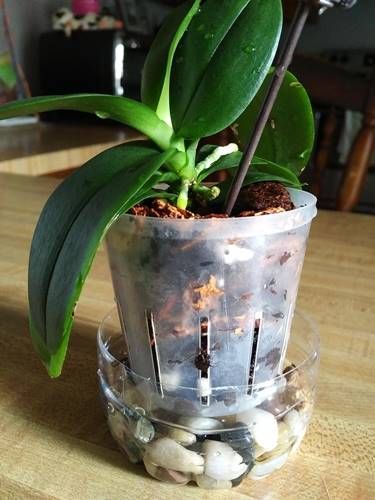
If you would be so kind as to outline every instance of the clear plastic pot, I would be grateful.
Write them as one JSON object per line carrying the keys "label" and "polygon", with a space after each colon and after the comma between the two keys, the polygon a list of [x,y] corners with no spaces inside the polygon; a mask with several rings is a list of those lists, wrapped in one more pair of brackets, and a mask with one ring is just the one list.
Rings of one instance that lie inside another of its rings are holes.
{"label": "clear plastic pot", "polygon": [[[135,373],[151,381],[159,395],[159,407],[169,411],[176,400],[190,401],[189,414],[214,417],[232,413],[248,407],[249,387],[266,382],[280,374],[284,363],[298,287],[311,220],[316,215],[315,196],[302,191],[290,190],[296,209],[287,212],[255,217],[222,219],[188,220],[162,219],[124,215],[111,227],[107,237],[108,252],[118,309],[127,344],[130,367]],[[216,389],[228,386],[243,388],[237,390],[230,403],[217,401]],[[185,413],[186,409],[183,405],[178,411]]]}
{"label": "clear plastic pot", "polygon": [[[200,487],[209,489],[230,488],[239,484],[247,475],[252,479],[260,479],[267,476],[284,465],[291,453],[298,448],[305,433],[312,413],[319,360],[319,340],[315,327],[307,317],[296,313],[285,359],[279,375],[265,382],[244,386],[233,385],[213,388],[211,403],[216,409],[216,418],[197,415],[192,403],[200,398],[200,390],[195,387],[173,387],[178,397],[167,395],[160,397],[160,389],[151,378],[141,376],[130,369],[128,347],[122,333],[115,307],[101,324],[98,333],[98,350],[100,390],[111,433],[118,444],[133,463],[143,462],[148,473],[158,480],[180,485],[193,481]],[[234,412],[233,400],[242,402]]]}

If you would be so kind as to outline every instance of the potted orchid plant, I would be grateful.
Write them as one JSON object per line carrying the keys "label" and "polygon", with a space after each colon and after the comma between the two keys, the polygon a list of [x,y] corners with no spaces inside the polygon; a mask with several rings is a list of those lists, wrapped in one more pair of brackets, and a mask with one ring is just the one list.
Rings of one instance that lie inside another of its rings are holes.
{"label": "potted orchid plant", "polygon": [[[118,356],[104,322],[98,336],[101,390],[107,403],[110,427],[116,439],[133,461],[143,461],[148,472],[159,479],[183,485],[193,479],[202,487],[232,487],[249,473],[260,478],[279,466],[304,433],[311,410],[315,364],[310,351],[297,362],[312,361],[303,368],[292,365],[285,371],[289,335],[308,232],[315,210],[315,197],[302,191],[299,176],[309,159],[314,139],[314,121],[309,99],[302,85],[288,72],[252,163],[232,217],[223,217],[223,205],[234,173],[242,158],[241,146],[254,123],[273,71],[272,64],[278,45],[282,24],[281,0],[189,0],[171,12],[154,41],[143,69],[142,103],[120,96],[86,94],[38,97],[0,106],[0,119],[31,113],[68,109],[96,114],[100,119],[112,119],[140,131],[146,138],[113,147],[93,158],[62,182],[46,203],[35,230],[30,253],[29,276],[30,331],[35,348],[52,378],[59,376],[66,356],[76,303],[100,243],[105,235],[123,335],[115,341],[126,343],[126,355]],[[232,125],[238,141],[222,146],[202,145],[202,140]],[[211,174],[224,170],[229,177],[221,182],[205,182]],[[314,374],[305,386],[301,381],[305,372]],[[295,408],[306,409],[304,418]]]}

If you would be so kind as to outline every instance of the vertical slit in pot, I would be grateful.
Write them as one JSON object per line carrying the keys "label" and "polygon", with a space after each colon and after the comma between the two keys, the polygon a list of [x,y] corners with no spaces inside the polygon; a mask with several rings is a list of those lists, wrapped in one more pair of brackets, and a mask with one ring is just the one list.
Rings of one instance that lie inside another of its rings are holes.
{"label": "vertical slit in pot", "polygon": [[[116,307],[121,327],[122,332],[124,333],[126,346],[126,355],[128,359],[130,367],[132,368],[132,366],[129,349],[128,346],[128,341],[126,333],[125,324],[124,320],[123,319],[122,310],[119,303],[118,302],[116,298]],[[125,399],[126,383],[127,377],[123,376],[122,379],[121,396]]]}
{"label": "vertical slit in pot", "polygon": [[278,369],[278,374],[282,374],[283,369],[289,340],[292,321],[294,313],[294,305],[291,303],[288,310],[286,323],[285,324],[284,338],[281,353]]}
{"label": "vertical slit in pot", "polygon": [[201,406],[209,406],[211,390],[210,385],[210,325],[208,317],[200,317],[199,351],[195,360],[195,364],[199,371],[199,383]]}
{"label": "vertical slit in pot", "polygon": [[257,361],[259,342],[261,332],[262,320],[262,311],[255,313],[254,318],[253,338],[251,355],[250,356],[250,363],[248,383],[249,385],[248,394],[251,395],[253,391],[253,385],[255,376],[255,372]]}
{"label": "vertical slit in pot", "polygon": [[156,386],[159,393],[164,398],[164,394],[160,372],[160,365],[156,334],[155,330],[153,314],[151,310],[146,309],[145,312],[147,328],[149,338],[149,342],[152,358],[155,380]]}

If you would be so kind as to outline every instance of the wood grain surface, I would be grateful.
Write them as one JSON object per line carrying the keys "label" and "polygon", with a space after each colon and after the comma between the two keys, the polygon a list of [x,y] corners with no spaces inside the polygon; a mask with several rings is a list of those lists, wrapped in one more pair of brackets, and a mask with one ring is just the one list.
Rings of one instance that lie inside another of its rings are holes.
{"label": "wood grain surface", "polygon": [[73,124],[60,123],[56,124],[40,122],[36,124],[0,128],[0,172],[36,176],[50,174],[79,166],[105,149],[141,135],[126,127],[104,124],[99,125],[91,124]]}
{"label": "wood grain surface", "polygon": [[312,422],[300,451],[284,468],[265,480],[247,481],[231,491],[208,492],[192,486],[180,488],[159,483],[144,474],[141,466],[130,465],[117,449],[109,434],[99,401],[97,388],[95,335],[98,322],[112,305],[112,290],[104,252],[100,249],[82,296],[77,312],[70,353],[62,377],[51,381],[31,348],[27,324],[27,264],[30,239],[40,210],[47,196],[56,184],[56,180],[49,178],[38,179],[0,174],[0,499],[139,499],[143,500],[206,499],[324,499],[351,500],[375,498],[374,462],[375,436],[374,422],[375,414],[374,364],[375,356],[375,218],[369,216],[321,211],[313,224],[299,295],[299,305],[315,319],[321,331],[321,368],[318,389],[318,399]]}

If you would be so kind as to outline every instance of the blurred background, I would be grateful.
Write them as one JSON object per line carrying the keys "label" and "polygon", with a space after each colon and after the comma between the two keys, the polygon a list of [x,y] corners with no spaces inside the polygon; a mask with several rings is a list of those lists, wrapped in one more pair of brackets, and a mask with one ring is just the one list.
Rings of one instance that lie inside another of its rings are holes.
{"label": "blurred background", "polygon": [[[105,92],[139,98],[142,65],[154,36],[168,11],[181,2],[177,0],[22,0],[6,0],[0,2],[2,20],[0,36],[0,101],[4,102],[27,95],[58,94],[77,92]],[[317,136],[314,154],[304,175],[309,189],[318,195],[320,207],[324,208],[375,213],[375,29],[375,0],[360,0],[352,10],[332,9],[322,16],[312,15],[304,32],[292,68],[311,96],[316,118]],[[73,147],[86,147],[93,142],[99,147],[122,140],[126,134],[119,125],[93,122],[85,116],[65,112],[48,114],[37,124],[30,119],[18,126],[16,135],[5,128],[0,138],[0,171],[17,171],[15,160],[20,156],[48,153]],[[50,169],[30,169],[30,175],[48,174],[63,175],[78,166],[78,157],[73,155],[64,164],[60,163]],[[284,0],[285,21],[289,22],[296,7],[296,0]],[[230,130],[212,139],[218,142],[227,142]],[[67,129],[68,123],[74,125],[75,139]],[[59,131],[59,141],[52,138]]]}

